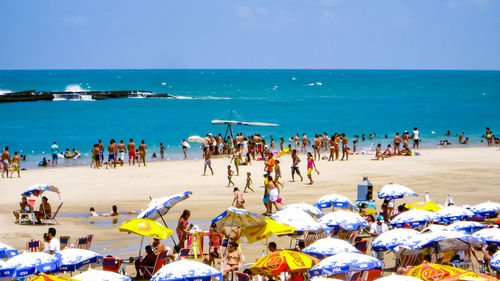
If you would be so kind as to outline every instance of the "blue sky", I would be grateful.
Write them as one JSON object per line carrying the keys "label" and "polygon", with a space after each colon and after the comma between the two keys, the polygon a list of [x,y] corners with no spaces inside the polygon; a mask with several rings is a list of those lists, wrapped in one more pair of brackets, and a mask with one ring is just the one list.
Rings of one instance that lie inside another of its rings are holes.
{"label": "blue sky", "polygon": [[71,1],[34,0],[30,1],[0,1],[0,69],[159,68],[324,68],[399,69],[500,69],[500,1],[494,0],[237,0],[141,0],[93,0]]}

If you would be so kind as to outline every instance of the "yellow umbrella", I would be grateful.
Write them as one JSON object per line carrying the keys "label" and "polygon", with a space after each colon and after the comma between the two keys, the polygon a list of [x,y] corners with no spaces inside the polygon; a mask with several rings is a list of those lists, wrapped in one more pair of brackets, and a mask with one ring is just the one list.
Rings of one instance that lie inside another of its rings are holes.
{"label": "yellow umbrella", "polygon": [[31,279],[28,280],[31,281],[78,281],[77,279],[73,279],[69,277],[62,276],[58,276],[41,274]]}
{"label": "yellow umbrella", "polygon": [[265,224],[257,226],[249,227],[244,227],[243,234],[246,236],[249,243],[253,243],[262,239],[267,238],[273,235],[281,235],[290,234],[295,232],[296,228],[282,223],[278,223],[274,220],[267,218],[265,220]]}
{"label": "yellow umbrella", "polygon": [[444,281],[493,281],[498,280],[493,277],[482,274],[475,273],[471,271],[466,272],[458,275],[453,276],[443,279],[440,280]]}
{"label": "yellow umbrella", "polygon": [[131,232],[142,236],[146,236],[151,237],[157,239],[165,239],[173,234],[173,230],[163,226],[157,222],[149,219],[143,219],[133,218],[123,222],[119,229],[121,233],[122,232]]}
{"label": "yellow umbrella", "polygon": [[405,275],[415,277],[427,281],[431,281],[440,280],[452,276],[464,273],[467,271],[465,270],[449,266],[425,262],[409,270]]}
{"label": "yellow umbrella", "polygon": [[258,260],[249,268],[253,274],[257,274],[265,276],[276,276],[283,272],[289,272],[304,273],[315,265],[320,261],[315,258],[301,252],[288,250],[282,250],[280,251],[276,251],[266,255]]}
{"label": "yellow umbrella", "polygon": [[439,205],[431,201],[426,201],[428,202],[422,201],[418,202],[416,202],[411,204],[407,204],[404,206],[408,209],[416,209],[434,212],[440,210],[441,208]]}

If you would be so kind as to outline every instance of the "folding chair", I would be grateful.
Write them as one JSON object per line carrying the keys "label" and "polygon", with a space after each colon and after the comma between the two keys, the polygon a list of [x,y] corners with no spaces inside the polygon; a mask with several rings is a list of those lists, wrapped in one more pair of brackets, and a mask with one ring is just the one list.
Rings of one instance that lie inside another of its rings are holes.
{"label": "folding chair", "polygon": [[346,280],[349,281],[361,281],[362,279],[362,271],[355,271],[347,274],[347,276]]}
{"label": "folding chair", "polygon": [[81,236],[78,240],[77,245],[76,243],[76,248],[82,249],[86,249],[90,248],[88,246],[88,237],[86,236],[82,237]]}
{"label": "folding chair", "polygon": [[237,272],[236,275],[238,281],[250,281],[250,279],[249,275],[248,275],[244,273]]}
{"label": "folding chair", "polygon": [[190,248],[183,248],[179,253],[177,259],[175,260],[187,259],[191,250]]}
{"label": "folding chair", "polygon": [[355,242],[355,246],[360,252],[361,250],[361,252],[366,254],[367,250],[368,241],[366,240],[362,240],[361,241],[357,241]]}
{"label": "folding chair", "polygon": [[156,272],[160,270],[161,268],[165,263],[166,259],[168,255],[168,251],[163,251],[157,255],[157,258],[154,267],[150,266],[143,266],[140,268],[144,271],[144,275],[149,276],[153,276]]}
{"label": "folding chair", "polygon": [[40,249],[40,240],[29,240],[27,243],[27,247],[25,248],[31,252],[38,252]]}
{"label": "folding chair", "polygon": [[102,266],[104,271],[109,271],[117,273],[119,269],[118,263],[117,263],[115,258],[113,257],[104,257],[102,262]]}
{"label": "folding chair", "polygon": [[368,271],[368,275],[366,281],[373,281],[381,277],[382,271],[381,267],[376,269],[371,269]]}
{"label": "folding chair", "polygon": [[41,219],[43,224],[48,224],[48,222],[49,220],[51,224],[59,224],[55,219],[63,204],[62,201],[61,203],[56,210],[57,211],[53,213],[51,217],[47,218],[45,218],[45,217]]}
{"label": "folding chair", "polygon": [[317,236],[315,232],[309,231],[305,236],[304,240],[305,244],[305,247],[307,247],[313,243],[317,240]]}
{"label": "folding chair", "polygon": [[90,234],[86,236],[87,240],[87,248],[88,250],[91,246],[93,240],[93,236],[95,235],[92,234]]}
{"label": "folding chair", "polygon": [[60,247],[61,251],[63,249],[69,244],[70,240],[70,236],[61,236],[59,237],[60,243]]}

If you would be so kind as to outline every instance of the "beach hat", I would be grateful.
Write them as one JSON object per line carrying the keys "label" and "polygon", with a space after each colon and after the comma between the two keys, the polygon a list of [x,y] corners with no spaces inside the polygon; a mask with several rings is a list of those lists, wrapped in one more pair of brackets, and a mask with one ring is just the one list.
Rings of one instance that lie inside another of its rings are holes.
{"label": "beach hat", "polygon": [[380,214],[377,218],[378,221],[384,222],[384,217],[381,215]]}

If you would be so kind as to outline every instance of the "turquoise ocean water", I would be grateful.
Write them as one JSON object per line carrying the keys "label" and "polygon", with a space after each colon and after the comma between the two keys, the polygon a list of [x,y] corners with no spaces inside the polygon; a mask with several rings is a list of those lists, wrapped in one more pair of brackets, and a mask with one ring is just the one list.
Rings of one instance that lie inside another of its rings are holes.
{"label": "turquoise ocean water", "polygon": [[[34,71],[0,71],[0,92],[29,90],[48,91],[62,91],[74,89],[93,90],[140,90],[177,95],[179,99],[154,98],[142,99],[124,99],[100,101],[61,101],[12,103],[0,104],[1,119],[0,146],[9,146],[11,153],[18,151],[27,155],[28,161],[22,165],[28,168],[33,167],[49,149],[52,142],[57,141],[61,149],[73,147],[86,154],[100,137],[107,144],[112,137],[116,140],[134,138],[137,144],[143,138],[149,147],[148,154],[159,151],[158,146],[161,141],[168,147],[166,156],[172,159],[181,158],[180,140],[189,136],[223,132],[226,127],[210,125],[212,119],[229,119],[229,110],[234,110],[233,120],[255,121],[278,123],[280,127],[238,127],[237,132],[258,133],[276,140],[280,137],[287,139],[296,133],[305,134],[344,132],[349,136],[377,133],[377,138],[360,143],[357,147],[367,147],[372,143],[389,144],[389,140],[383,139],[386,133],[391,139],[395,132],[412,131],[415,126],[419,128],[423,146],[435,148],[440,139],[448,139],[456,146],[456,134],[464,131],[471,140],[471,145],[483,145],[480,141],[487,125],[495,132],[500,129],[500,71],[437,71],[383,70],[38,70]],[[66,165],[88,164],[88,156],[81,159],[61,161]],[[200,157],[199,146],[194,145],[190,152],[191,157]],[[453,132],[451,137],[444,137],[445,130]]]}

